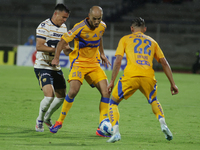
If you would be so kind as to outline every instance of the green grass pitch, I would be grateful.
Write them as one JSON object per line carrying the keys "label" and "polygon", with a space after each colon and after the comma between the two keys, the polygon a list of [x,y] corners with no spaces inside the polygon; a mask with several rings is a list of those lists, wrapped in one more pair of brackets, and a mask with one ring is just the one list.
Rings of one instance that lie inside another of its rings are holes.
{"label": "green grass pitch", "polygon": [[[119,105],[120,117],[120,123],[121,141],[114,143],[106,143],[107,138],[98,137],[95,134],[98,124],[99,116],[99,105],[100,95],[96,89],[92,89],[85,81],[82,86],[75,100],[73,105],[66,118],[62,128],[55,134],[50,133],[46,125],[44,125],[45,131],[42,133],[35,132],[35,121],[38,114],[40,101],[43,97],[43,93],[40,89],[32,67],[4,66],[0,66],[0,150],[67,150],[123,150],[200,150],[200,144],[200,85],[199,74],[186,74],[174,73],[173,75],[180,92],[178,95],[172,96],[170,92],[170,85],[166,77],[163,72],[155,72],[158,88],[158,99],[163,107],[167,123],[174,136],[172,141],[167,141],[161,131],[159,122],[156,119],[145,97],[138,91],[131,97],[127,100],[123,100]],[[58,119],[61,109],[60,107],[53,115],[52,118],[53,122]],[[66,80],[70,70],[63,68]],[[106,71],[109,80],[112,72],[110,71]],[[120,71],[120,75],[124,74]]]}

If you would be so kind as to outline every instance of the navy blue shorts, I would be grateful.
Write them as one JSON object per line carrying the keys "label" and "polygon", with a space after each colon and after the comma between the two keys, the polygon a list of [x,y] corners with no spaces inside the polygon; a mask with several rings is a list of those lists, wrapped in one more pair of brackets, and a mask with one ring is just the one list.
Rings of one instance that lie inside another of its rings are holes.
{"label": "navy blue shorts", "polygon": [[37,78],[39,82],[39,84],[42,90],[42,87],[48,84],[52,84],[55,90],[56,89],[64,89],[66,88],[66,84],[65,79],[63,75],[63,72],[61,70],[59,71],[50,70],[46,69],[40,69],[34,68],[35,73]]}

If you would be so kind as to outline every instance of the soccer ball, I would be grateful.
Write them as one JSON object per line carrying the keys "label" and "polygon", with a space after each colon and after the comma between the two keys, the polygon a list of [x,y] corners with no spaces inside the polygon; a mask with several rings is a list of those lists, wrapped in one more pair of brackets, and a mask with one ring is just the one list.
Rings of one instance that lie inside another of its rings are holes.
{"label": "soccer ball", "polygon": [[99,126],[99,127],[101,131],[102,132],[106,135],[111,135],[113,133],[113,129],[111,124],[108,118],[104,118],[106,119],[102,120]]}

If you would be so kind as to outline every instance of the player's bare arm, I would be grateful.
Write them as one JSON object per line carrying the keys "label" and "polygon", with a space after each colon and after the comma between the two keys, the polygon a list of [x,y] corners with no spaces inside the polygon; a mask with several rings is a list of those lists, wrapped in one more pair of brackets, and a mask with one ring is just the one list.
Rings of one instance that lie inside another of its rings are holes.
{"label": "player's bare arm", "polygon": [[69,56],[69,54],[74,50],[70,47],[69,43],[66,43],[63,49],[64,54],[67,56]]}
{"label": "player's bare arm", "polygon": [[158,61],[160,62],[167,77],[171,85],[171,91],[172,95],[178,94],[179,90],[178,92],[178,88],[175,84],[172,74],[171,68],[168,62],[165,58],[162,58]]}
{"label": "player's bare arm", "polygon": [[57,66],[59,63],[59,57],[61,52],[65,46],[66,44],[65,40],[61,39],[61,40],[57,45],[55,53],[54,59],[53,59],[51,64],[53,65],[51,66]]}
{"label": "player's bare arm", "polygon": [[47,41],[41,38],[36,38],[36,47],[37,51],[48,52],[55,52],[55,48],[51,47],[45,45],[46,42]]}
{"label": "player's bare arm", "polygon": [[106,64],[107,68],[109,64],[111,67],[111,64],[107,58],[104,53],[103,46],[103,41],[101,37],[99,49],[100,53],[101,61],[102,59],[102,63],[105,67]]}
{"label": "player's bare arm", "polygon": [[111,93],[114,86],[114,83],[117,76],[119,72],[121,66],[121,62],[123,57],[121,55],[117,55],[114,63],[112,74],[110,84],[108,86],[108,91]]}

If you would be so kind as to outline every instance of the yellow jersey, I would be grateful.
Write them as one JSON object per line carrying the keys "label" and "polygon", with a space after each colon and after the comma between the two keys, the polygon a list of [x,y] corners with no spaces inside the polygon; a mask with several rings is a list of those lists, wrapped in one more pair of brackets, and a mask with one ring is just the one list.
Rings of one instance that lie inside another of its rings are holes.
{"label": "yellow jersey", "polygon": [[93,30],[91,30],[90,26],[87,20],[89,19],[87,18],[74,25],[74,27],[63,35],[62,38],[68,43],[74,39],[74,49],[69,55],[69,59],[71,63],[71,69],[72,67],[72,66],[87,67],[93,67],[100,66],[100,62],[99,49],[100,41],[106,28],[106,24],[102,21],[100,23],[98,27]]}
{"label": "yellow jersey", "polygon": [[126,77],[143,76],[150,77],[155,79],[155,77],[153,67],[153,58],[155,58],[159,63],[159,59],[162,58],[164,58],[164,55],[162,51],[156,41],[150,37],[146,35],[141,32],[136,32],[125,36],[120,39],[115,55],[115,56],[118,55],[124,56],[124,52],[126,54],[127,64],[126,68],[124,70],[124,76]]}

